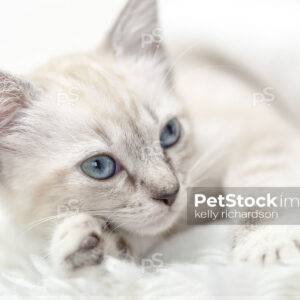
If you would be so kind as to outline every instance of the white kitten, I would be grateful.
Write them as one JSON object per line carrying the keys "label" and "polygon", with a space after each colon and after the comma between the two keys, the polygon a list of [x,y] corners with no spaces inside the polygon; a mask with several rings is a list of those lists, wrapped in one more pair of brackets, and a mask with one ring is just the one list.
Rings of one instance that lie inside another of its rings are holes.
{"label": "white kitten", "polygon": [[[295,132],[274,111],[249,110],[246,100],[252,90],[245,84],[222,74],[208,74],[201,73],[191,76],[190,70],[195,61],[188,61],[180,72],[184,77],[178,79],[178,89],[186,99],[195,131],[195,138],[190,129],[189,118],[174,88],[174,81],[161,40],[157,38],[157,27],[156,2],[152,0],[144,1],[133,0],[128,3],[102,47],[91,53],[74,55],[58,58],[31,74],[31,83],[1,72],[0,80],[0,117],[1,131],[0,136],[1,188],[2,200],[10,211],[15,222],[21,225],[30,224],[35,239],[41,237],[43,248],[50,248],[50,256],[55,266],[68,270],[101,263],[106,254],[121,257],[133,256],[137,260],[163,238],[185,227],[186,203],[185,188],[189,185],[202,185],[209,179],[211,185],[238,186],[263,186],[292,184],[287,175],[293,171],[294,185],[298,184],[298,170],[293,163],[298,156],[298,152],[299,142]],[[237,257],[243,257],[251,252],[254,245],[266,237],[263,230],[258,227],[250,247],[244,247],[244,242],[238,242],[249,231],[237,235],[236,247]],[[217,140],[222,147],[217,158],[209,156]],[[256,259],[260,260],[271,252],[279,250],[271,248],[258,251]],[[281,233],[279,239],[297,249],[297,243],[290,243],[291,237]],[[204,74],[210,83],[210,90],[198,84]],[[82,213],[67,217],[61,214],[62,208]],[[220,143],[220,136],[225,133],[230,135],[229,143]],[[234,90],[240,101],[230,101]],[[291,160],[278,164],[278,158]],[[299,237],[296,233],[291,239],[297,241]],[[150,44],[145,37],[153,36]],[[229,101],[224,102],[227,90]],[[266,154],[270,159],[265,166]],[[202,163],[194,164],[199,157]],[[214,98],[219,89],[220,95]],[[48,238],[52,244],[47,245]]]}
{"label": "white kitten", "polygon": [[[58,265],[66,261],[74,267],[101,262],[101,257],[111,248],[104,244],[115,242],[120,251],[116,255],[124,256],[126,245],[139,240],[138,248],[130,245],[133,254],[136,258],[161,238],[161,234],[172,228],[184,210],[185,204],[185,183],[189,166],[189,158],[194,153],[188,120],[181,103],[172,87],[172,80],[164,50],[161,44],[152,43],[143,47],[141,38],[145,34],[152,34],[153,26],[157,26],[155,1],[130,1],[102,47],[91,53],[74,55],[58,58],[30,75],[32,84],[3,73],[1,77],[1,119],[3,123],[1,135],[1,176],[3,200],[13,215],[15,223],[36,225],[31,232],[47,241],[55,228],[50,248],[52,260]],[[86,213],[56,225],[63,207],[73,209],[75,204],[75,210]],[[111,231],[111,242],[101,228],[104,219]],[[103,218],[98,222],[91,220],[91,216]],[[92,248],[94,259],[89,257]],[[143,241],[145,236],[149,236],[148,241]]]}

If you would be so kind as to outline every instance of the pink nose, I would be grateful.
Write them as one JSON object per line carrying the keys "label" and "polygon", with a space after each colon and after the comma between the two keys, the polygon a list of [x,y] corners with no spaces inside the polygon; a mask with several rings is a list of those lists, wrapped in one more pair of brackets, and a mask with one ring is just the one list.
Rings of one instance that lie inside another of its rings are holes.
{"label": "pink nose", "polygon": [[177,195],[179,190],[179,186],[176,186],[176,189],[170,193],[166,194],[158,195],[158,197],[153,199],[160,201],[161,201],[168,206],[170,206],[175,202],[176,198]]}

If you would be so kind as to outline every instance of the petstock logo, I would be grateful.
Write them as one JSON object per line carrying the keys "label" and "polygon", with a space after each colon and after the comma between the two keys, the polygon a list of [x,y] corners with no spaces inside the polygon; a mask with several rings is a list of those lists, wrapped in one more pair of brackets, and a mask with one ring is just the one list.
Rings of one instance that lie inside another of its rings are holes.
{"label": "petstock logo", "polygon": [[187,195],[188,199],[187,220],[190,225],[202,224],[210,220],[211,224],[224,224],[224,222],[215,222],[227,219],[227,224],[249,224],[296,225],[300,224],[300,187],[222,187],[195,187],[193,188],[188,188]]}

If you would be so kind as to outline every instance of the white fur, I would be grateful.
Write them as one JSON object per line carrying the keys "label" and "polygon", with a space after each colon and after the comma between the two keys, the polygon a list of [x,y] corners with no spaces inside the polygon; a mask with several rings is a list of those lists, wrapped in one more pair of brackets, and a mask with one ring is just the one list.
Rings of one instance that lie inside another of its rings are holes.
{"label": "white fur", "polygon": [[[131,263],[109,257],[101,268],[96,267],[83,270],[74,277],[62,277],[57,275],[45,260],[27,253],[24,248],[14,254],[5,253],[7,260],[20,258],[16,266],[3,268],[0,277],[0,292],[7,299],[13,295],[18,296],[22,299],[38,299],[42,297],[48,299],[62,297],[70,298],[83,297],[87,299],[99,298],[155,299],[213,299],[217,296],[240,299],[242,297],[256,297],[264,299],[288,299],[292,296],[298,297],[300,293],[299,281],[300,277],[299,267],[300,261],[295,260],[292,265],[276,265],[265,267],[243,263],[233,263],[230,256],[230,245],[228,237],[232,233],[233,227],[222,225],[207,225],[205,226],[197,226],[188,231],[173,238],[154,251],[163,254],[164,263],[161,268],[152,273]],[[16,246],[15,241],[11,249]],[[152,258],[152,253],[148,256]]]}

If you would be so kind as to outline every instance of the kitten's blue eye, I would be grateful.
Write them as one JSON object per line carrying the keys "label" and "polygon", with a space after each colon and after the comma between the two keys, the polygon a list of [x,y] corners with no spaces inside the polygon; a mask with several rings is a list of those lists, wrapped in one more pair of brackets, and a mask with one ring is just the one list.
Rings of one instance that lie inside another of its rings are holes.
{"label": "kitten's blue eye", "polygon": [[163,129],[160,137],[160,141],[161,145],[163,148],[167,148],[173,145],[179,140],[180,136],[180,127],[179,122],[175,119],[173,119],[169,121]]}
{"label": "kitten's blue eye", "polygon": [[118,172],[119,168],[114,159],[107,155],[100,155],[89,158],[81,164],[81,168],[84,173],[89,176],[95,179],[100,180],[108,179],[114,175]]}

